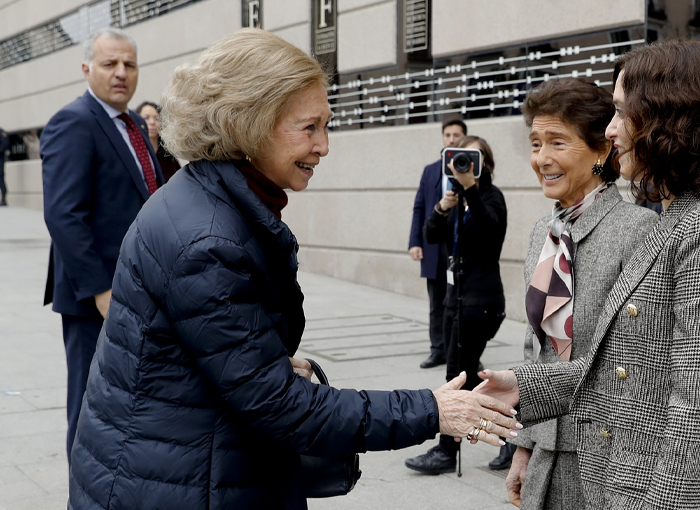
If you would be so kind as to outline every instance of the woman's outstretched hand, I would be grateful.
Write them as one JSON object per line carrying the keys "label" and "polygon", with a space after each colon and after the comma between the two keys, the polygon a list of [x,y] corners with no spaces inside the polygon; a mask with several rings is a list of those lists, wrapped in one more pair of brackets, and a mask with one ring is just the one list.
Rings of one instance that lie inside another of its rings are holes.
{"label": "woman's outstretched hand", "polygon": [[438,404],[440,432],[458,438],[466,437],[473,441],[480,440],[495,446],[506,444],[498,436],[511,438],[517,436],[517,431],[523,428],[513,417],[516,413],[512,405],[502,402],[491,396],[468,391],[464,391],[460,389],[466,382],[466,375],[464,372],[433,392]]}
{"label": "woman's outstretched hand", "polygon": [[495,371],[487,369],[478,373],[479,377],[484,380],[473,391],[476,393],[493,397],[513,407],[517,406],[519,402],[519,390],[515,373],[511,370]]}

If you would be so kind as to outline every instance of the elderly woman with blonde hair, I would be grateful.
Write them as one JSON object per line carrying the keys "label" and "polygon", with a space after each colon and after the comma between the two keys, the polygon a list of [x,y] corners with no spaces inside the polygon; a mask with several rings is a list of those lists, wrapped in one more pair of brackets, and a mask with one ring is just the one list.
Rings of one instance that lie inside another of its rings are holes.
{"label": "elderly woman with blonde hair", "polygon": [[304,329],[303,295],[297,281],[297,241],[280,216],[288,197],[283,189],[304,190],[328,147],[327,125],[331,116],[326,94],[326,76],[316,60],[280,38],[258,29],[237,31],[205,51],[195,63],[177,68],[163,97],[163,140],[169,152],[190,162],[146,203],[124,240],[114,280],[112,303],[97,345],[72,452],[69,509],[306,509],[299,455],[334,456],[366,451],[397,449],[421,443],[440,432],[459,437],[475,437],[496,446],[503,443],[498,436],[515,437],[519,425],[512,417],[515,411],[497,400],[458,390],[465,382],[464,374],[436,390],[359,391],[312,384],[310,363],[294,357]]}

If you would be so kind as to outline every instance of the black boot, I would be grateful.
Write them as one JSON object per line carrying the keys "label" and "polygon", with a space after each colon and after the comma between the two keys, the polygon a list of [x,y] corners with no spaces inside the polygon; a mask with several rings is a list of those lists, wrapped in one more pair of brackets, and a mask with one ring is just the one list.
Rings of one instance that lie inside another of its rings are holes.
{"label": "black boot", "polygon": [[420,368],[426,369],[435,367],[447,363],[444,355],[435,354],[431,354],[427,359],[420,364]]}
{"label": "black boot", "polygon": [[7,203],[5,197],[3,196],[0,200],[0,206],[7,206]]}
{"label": "black boot", "polygon": [[439,445],[432,448],[425,454],[412,458],[407,459],[405,462],[407,468],[427,474],[436,475],[442,473],[450,473],[455,471],[456,467],[456,457],[449,454],[442,448]]}
{"label": "black boot", "polygon": [[516,450],[517,446],[507,442],[505,446],[501,446],[499,454],[495,459],[490,462],[488,466],[492,470],[500,470],[508,468],[511,466],[513,456]]}

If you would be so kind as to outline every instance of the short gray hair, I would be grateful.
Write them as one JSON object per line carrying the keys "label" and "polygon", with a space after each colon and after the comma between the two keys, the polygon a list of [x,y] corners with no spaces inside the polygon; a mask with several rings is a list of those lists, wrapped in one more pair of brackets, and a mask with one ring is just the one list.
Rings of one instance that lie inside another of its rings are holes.
{"label": "short gray hair", "polygon": [[125,40],[133,47],[135,54],[137,51],[137,46],[135,40],[129,35],[121,29],[110,27],[105,27],[92,32],[83,44],[84,48],[84,62],[89,65],[92,61],[94,57],[93,51],[96,40],[101,37],[118,40]]}
{"label": "short gray hair", "polygon": [[273,132],[280,116],[293,94],[314,85],[326,87],[329,79],[320,64],[312,57],[279,36],[259,29],[246,28],[225,37],[204,51],[194,63],[181,64],[173,73],[161,101],[162,139],[169,152],[177,157],[191,161],[202,159],[210,161],[259,157],[272,148]]}

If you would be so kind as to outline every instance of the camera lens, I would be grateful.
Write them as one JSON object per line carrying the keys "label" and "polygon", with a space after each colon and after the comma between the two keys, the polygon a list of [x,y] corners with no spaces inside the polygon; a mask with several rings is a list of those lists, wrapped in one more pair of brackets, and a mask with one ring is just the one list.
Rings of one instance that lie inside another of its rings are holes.
{"label": "camera lens", "polygon": [[469,171],[471,164],[471,159],[467,155],[463,153],[459,153],[453,158],[452,162],[455,170],[460,173],[465,173]]}

